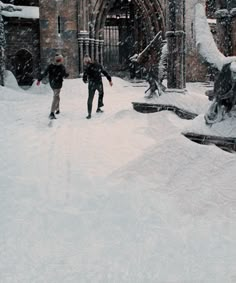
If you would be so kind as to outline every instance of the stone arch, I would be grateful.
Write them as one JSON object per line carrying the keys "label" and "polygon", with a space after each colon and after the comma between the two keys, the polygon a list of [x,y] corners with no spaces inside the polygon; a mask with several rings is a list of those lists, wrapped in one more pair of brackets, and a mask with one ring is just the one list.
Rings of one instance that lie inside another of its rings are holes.
{"label": "stone arch", "polygon": [[26,49],[23,48],[23,49],[18,50],[15,55],[14,64],[14,73],[16,78],[19,85],[31,85],[33,81],[33,72],[34,68],[33,63],[33,57],[31,52]]}
{"label": "stone arch", "polygon": [[141,12],[144,8],[145,13],[144,15],[146,20],[146,18],[147,16],[149,20],[150,18],[150,22],[153,29],[153,33],[152,31],[153,36],[152,37],[156,35],[161,29],[163,33],[164,36],[165,32],[165,20],[163,8],[159,0],[151,0],[145,1],[139,0],[135,0],[133,1],[139,5]]}
{"label": "stone arch", "polygon": [[[165,23],[164,9],[159,0],[133,0],[134,5],[140,9],[142,17],[146,20],[144,22],[148,40],[152,39],[158,31],[162,30],[164,36],[166,30]],[[110,9],[113,5],[115,1],[114,0],[108,1],[110,0],[97,0],[94,7],[94,13],[92,14],[91,21],[94,26],[94,38],[98,39],[102,38],[102,31],[104,27],[106,18]]]}

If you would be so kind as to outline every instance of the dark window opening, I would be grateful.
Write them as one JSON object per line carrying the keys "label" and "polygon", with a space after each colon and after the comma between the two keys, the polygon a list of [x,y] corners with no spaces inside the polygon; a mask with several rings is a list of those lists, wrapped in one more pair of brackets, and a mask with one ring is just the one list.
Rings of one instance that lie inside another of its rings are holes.
{"label": "dark window opening", "polygon": [[59,15],[57,21],[58,29],[58,33],[60,36],[61,32],[61,18]]}

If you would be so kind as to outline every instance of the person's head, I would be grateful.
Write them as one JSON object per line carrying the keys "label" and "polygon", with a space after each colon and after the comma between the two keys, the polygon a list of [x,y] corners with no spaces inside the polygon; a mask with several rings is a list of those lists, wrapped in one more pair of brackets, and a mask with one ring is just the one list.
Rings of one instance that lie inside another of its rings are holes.
{"label": "person's head", "polygon": [[231,61],[230,67],[232,80],[235,82],[236,82],[236,60],[232,62]]}
{"label": "person's head", "polygon": [[55,56],[54,61],[56,64],[62,64],[63,62],[63,56],[62,55],[57,53]]}
{"label": "person's head", "polygon": [[87,55],[85,55],[84,59],[83,62],[84,60],[84,65],[87,65],[92,63],[92,62],[91,58]]}

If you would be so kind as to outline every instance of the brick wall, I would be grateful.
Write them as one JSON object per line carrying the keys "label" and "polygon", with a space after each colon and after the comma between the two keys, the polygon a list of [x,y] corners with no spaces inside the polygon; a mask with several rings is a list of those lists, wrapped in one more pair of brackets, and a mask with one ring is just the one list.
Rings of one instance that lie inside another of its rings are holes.
{"label": "brick wall", "polygon": [[6,68],[16,74],[16,61],[15,61],[17,53],[22,50],[27,50],[32,56],[32,73],[31,75],[33,79],[38,76],[40,66],[39,65],[40,56],[39,37],[39,24],[38,20],[34,20],[13,18],[4,18],[7,47],[5,52],[6,56]]}
{"label": "brick wall", "polygon": [[70,78],[75,78],[79,76],[78,67],[78,47],[77,20],[78,16],[77,7],[77,1],[73,0],[68,0],[62,4],[54,0],[46,1],[40,0],[40,36],[41,58],[41,65],[43,70],[49,62],[54,58],[55,53],[60,52],[64,57],[64,63],[66,68],[70,75]]}

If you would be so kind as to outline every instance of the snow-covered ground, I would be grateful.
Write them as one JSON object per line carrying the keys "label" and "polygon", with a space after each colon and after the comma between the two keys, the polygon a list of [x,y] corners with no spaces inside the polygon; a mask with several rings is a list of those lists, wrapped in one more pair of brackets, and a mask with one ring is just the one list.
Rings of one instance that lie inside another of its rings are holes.
{"label": "snow-covered ground", "polygon": [[[182,120],[172,112],[166,111],[150,114],[142,114],[133,110],[131,101],[145,101],[144,97],[145,83],[131,83],[115,77],[112,89],[104,79],[105,92],[104,113],[100,114],[93,113],[92,120],[86,120],[87,85],[83,84],[81,79],[66,80],[61,94],[61,113],[56,120],[51,123],[48,118],[53,93],[48,86],[33,87],[27,91],[19,90],[11,79],[7,87],[0,87],[0,255],[0,283],[7,283],[195,283],[236,283],[236,189],[236,155],[225,152],[215,146],[198,145],[185,138],[181,133],[187,129],[197,128],[199,132],[217,130],[218,134],[225,128],[224,121],[210,128],[205,126],[202,116],[210,105],[204,93],[205,87],[199,84],[188,84],[188,94],[169,94],[158,100],[164,102],[182,103],[188,110],[201,114],[194,120]],[[95,97],[93,110],[96,110],[97,96]],[[231,123],[230,132],[234,136],[235,132]]]}

